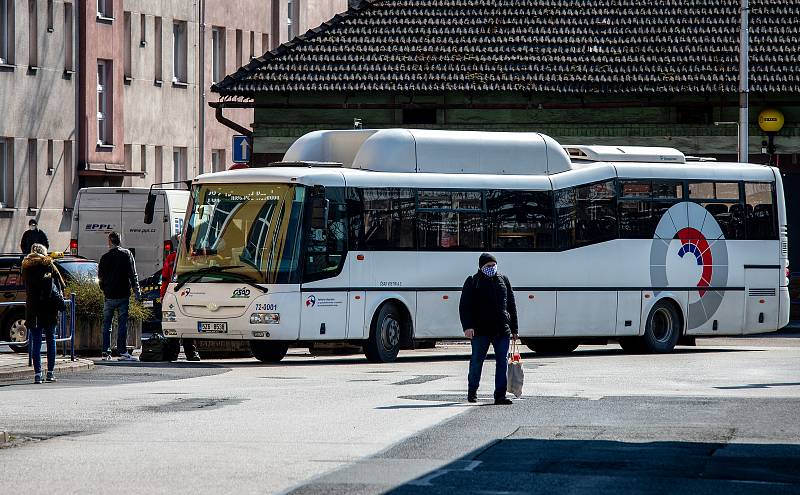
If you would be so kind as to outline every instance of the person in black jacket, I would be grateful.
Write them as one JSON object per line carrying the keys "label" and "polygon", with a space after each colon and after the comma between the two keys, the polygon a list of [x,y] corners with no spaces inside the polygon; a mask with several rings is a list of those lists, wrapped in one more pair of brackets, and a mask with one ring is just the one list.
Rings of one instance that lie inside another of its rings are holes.
{"label": "person in black jacket", "polygon": [[121,238],[117,232],[111,232],[108,236],[109,251],[101,257],[98,270],[99,285],[105,296],[103,325],[102,329],[103,341],[102,355],[104,360],[111,360],[110,340],[114,313],[118,311],[118,325],[117,348],[121,361],[134,361],[138,360],[127,352],[127,332],[129,299],[133,290],[137,299],[141,297],[134,258],[129,250],[120,247]]}
{"label": "person in black jacket", "polygon": [[36,219],[29,219],[29,230],[25,231],[22,237],[20,245],[21,251],[24,255],[30,254],[33,244],[38,243],[45,247],[46,250],[49,249],[49,242],[45,232],[39,229]]}
{"label": "person in black jacket", "polygon": [[64,287],[64,282],[53,261],[47,254],[46,247],[35,242],[31,248],[31,252],[23,259],[21,275],[26,291],[26,325],[30,332],[30,346],[35,375],[34,383],[42,383],[41,356],[42,334],[45,333],[47,348],[47,372],[46,381],[51,382],[55,381],[54,373],[56,352],[55,337],[56,325],[58,321],[58,307],[53,301],[54,293],[52,285],[56,284],[59,294]]}
{"label": "person in black jacket", "polygon": [[494,398],[495,404],[504,405],[513,403],[506,397],[507,381],[507,355],[511,337],[517,338],[518,324],[515,300],[512,287],[507,277],[498,273],[496,259],[492,254],[482,253],[479,259],[479,272],[467,278],[463,286],[459,307],[460,318],[465,337],[471,340],[472,354],[470,362],[468,381],[468,402],[477,402],[477,395],[483,364],[491,344],[495,352],[496,368]]}

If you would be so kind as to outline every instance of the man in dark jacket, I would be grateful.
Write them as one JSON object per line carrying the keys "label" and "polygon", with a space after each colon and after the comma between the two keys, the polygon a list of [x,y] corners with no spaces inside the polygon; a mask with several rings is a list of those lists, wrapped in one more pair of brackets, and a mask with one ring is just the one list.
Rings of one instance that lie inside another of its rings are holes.
{"label": "man in dark jacket", "polygon": [[41,244],[47,249],[49,249],[49,242],[45,232],[39,229],[36,219],[29,219],[29,230],[25,231],[22,237],[20,245],[21,252],[26,255],[31,253],[32,244]]}
{"label": "man in dark jacket", "polygon": [[479,271],[466,279],[462,291],[459,307],[460,318],[465,337],[471,340],[472,352],[468,380],[468,402],[477,402],[477,395],[482,369],[490,344],[494,349],[496,365],[494,400],[496,405],[505,405],[513,403],[506,397],[507,381],[507,356],[511,336],[516,339],[518,331],[518,321],[513,290],[507,277],[498,273],[496,259],[492,254],[484,253],[479,258]]}
{"label": "man in dark jacket", "polygon": [[118,311],[118,326],[117,347],[121,361],[134,361],[138,360],[127,352],[127,332],[129,300],[132,288],[138,300],[141,296],[134,259],[130,251],[120,247],[121,238],[117,232],[111,232],[108,236],[109,251],[101,257],[98,270],[99,285],[105,295],[103,328],[103,346],[102,353],[104,360],[111,360],[110,340],[114,313]]}

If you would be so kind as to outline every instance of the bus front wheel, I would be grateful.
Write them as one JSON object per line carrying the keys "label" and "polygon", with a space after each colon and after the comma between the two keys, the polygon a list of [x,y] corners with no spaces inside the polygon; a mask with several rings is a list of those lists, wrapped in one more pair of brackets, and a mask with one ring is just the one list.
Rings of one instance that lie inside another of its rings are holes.
{"label": "bus front wheel", "polygon": [[403,315],[394,303],[388,303],[383,305],[377,314],[371,326],[370,335],[364,346],[364,352],[368,361],[375,363],[386,363],[395,361],[399,352],[404,320]]}
{"label": "bus front wheel", "polygon": [[276,363],[281,361],[287,353],[288,349],[288,344],[276,342],[251,341],[250,346],[253,356],[260,361],[266,363]]}
{"label": "bus front wheel", "polygon": [[576,339],[559,338],[555,339],[523,339],[522,342],[538,355],[563,355],[568,354],[575,350],[579,346],[580,341]]}

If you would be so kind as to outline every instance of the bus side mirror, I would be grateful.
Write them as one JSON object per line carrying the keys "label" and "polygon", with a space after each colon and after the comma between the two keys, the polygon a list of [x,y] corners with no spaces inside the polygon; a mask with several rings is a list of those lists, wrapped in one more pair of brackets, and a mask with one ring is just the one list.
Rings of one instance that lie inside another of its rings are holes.
{"label": "bus side mirror", "polygon": [[311,226],[312,229],[324,230],[327,229],[329,210],[329,200],[323,197],[317,197],[312,199]]}
{"label": "bus side mirror", "polygon": [[153,221],[156,197],[154,194],[150,193],[148,196],[147,202],[145,207],[144,222],[146,224],[152,224]]}

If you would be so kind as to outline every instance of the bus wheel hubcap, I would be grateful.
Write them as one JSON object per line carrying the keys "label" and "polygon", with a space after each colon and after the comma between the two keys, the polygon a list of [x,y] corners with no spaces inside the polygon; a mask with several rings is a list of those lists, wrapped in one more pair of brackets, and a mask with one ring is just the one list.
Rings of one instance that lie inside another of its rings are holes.
{"label": "bus wheel hubcap", "polygon": [[673,331],[673,320],[671,312],[665,308],[658,308],[654,314],[651,323],[655,340],[662,343],[670,341]]}
{"label": "bus wheel hubcap", "polygon": [[24,320],[21,319],[14,322],[11,327],[10,332],[10,341],[15,342],[24,342],[27,337],[27,329],[24,324]]}
{"label": "bus wheel hubcap", "polygon": [[384,349],[389,351],[395,348],[399,344],[400,329],[400,325],[398,321],[392,317],[388,317],[384,319],[381,330],[382,332],[382,340]]}

